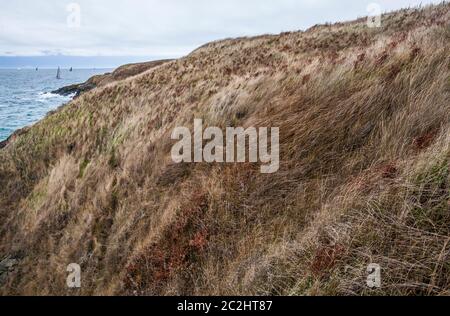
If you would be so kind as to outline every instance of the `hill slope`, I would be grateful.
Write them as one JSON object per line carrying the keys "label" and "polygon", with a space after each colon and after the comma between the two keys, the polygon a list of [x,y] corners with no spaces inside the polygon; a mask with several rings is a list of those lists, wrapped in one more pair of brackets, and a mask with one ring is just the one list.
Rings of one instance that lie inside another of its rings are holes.
{"label": "hill slope", "polygon": [[[450,4],[399,12],[383,16],[382,28],[367,28],[364,19],[350,23],[320,26],[304,32],[228,40],[207,44],[186,57],[164,64],[141,75],[92,90],[39,122],[0,150],[0,260],[7,257],[1,278],[0,294],[163,294],[287,294],[291,295],[344,294],[450,294],[450,197],[449,193],[450,125]],[[280,126],[281,168],[276,174],[261,174],[257,164],[171,164],[171,133],[175,126],[192,126],[194,118],[202,118],[208,126]],[[74,261],[82,266],[82,289],[66,289],[66,266]],[[367,266],[374,262],[382,267],[382,289],[371,290],[366,287]]]}

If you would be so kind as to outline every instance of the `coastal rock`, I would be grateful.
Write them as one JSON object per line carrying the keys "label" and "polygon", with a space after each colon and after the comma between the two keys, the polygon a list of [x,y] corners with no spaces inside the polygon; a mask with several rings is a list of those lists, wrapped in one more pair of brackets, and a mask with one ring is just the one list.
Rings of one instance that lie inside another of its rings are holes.
{"label": "coastal rock", "polygon": [[54,94],[65,96],[75,95],[75,98],[79,96],[83,93],[87,92],[95,88],[97,86],[96,85],[88,81],[88,82],[80,84],[76,84],[63,87],[51,92]]}
{"label": "coastal rock", "polygon": [[1,261],[0,264],[0,285],[4,283],[4,281],[5,283],[9,273],[14,271],[15,268],[19,262],[17,259],[9,257],[7,257]]}
{"label": "coastal rock", "polygon": [[0,273],[8,272],[14,269],[18,262],[18,260],[10,258],[7,258],[0,262]]}
{"label": "coastal rock", "polygon": [[7,146],[8,142],[6,139],[5,141],[1,141],[0,144],[0,149],[2,149]]}

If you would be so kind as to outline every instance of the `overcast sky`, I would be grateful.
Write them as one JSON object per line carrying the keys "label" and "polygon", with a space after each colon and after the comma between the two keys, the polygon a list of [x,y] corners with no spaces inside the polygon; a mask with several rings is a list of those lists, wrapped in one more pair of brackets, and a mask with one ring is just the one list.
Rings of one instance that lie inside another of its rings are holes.
{"label": "overcast sky", "polygon": [[438,0],[385,0],[381,1],[351,0],[77,0],[0,0],[0,56],[39,56],[58,55],[81,56],[157,56],[176,57],[186,54],[198,46],[212,40],[225,38],[305,29],[317,23],[344,21],[368,15],[367,7],[370,3],[377,2],[385,12],[399,8],[442,2]]}

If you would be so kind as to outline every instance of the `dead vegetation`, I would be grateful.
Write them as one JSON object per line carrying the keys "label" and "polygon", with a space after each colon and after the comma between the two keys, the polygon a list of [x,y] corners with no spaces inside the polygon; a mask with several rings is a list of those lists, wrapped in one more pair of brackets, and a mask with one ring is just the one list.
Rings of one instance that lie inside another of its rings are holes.
{"label": "dead vegetation", "polygon": [[[316,27],[308,31],[221,41],[206,45],[187,56],[134,77],[90,91],[30,128],[27,133],[15,137],[0,153],[0,257],[21,258],[0,289],[0,294],[167,295],[179,294],[194,295],[216,294],[235,295],[270,294],[299,295],[446,295],[450,294],[450,197],[449,193],[450,133],[450,6],[446,3],[432,7],[404,10],[384,16],[381,29],[368,29],[364,20]],[[190,126],[195,116],[211,126],[280,126],[281,169],[274,175],[260,175],[258,166],[250,164],[195,164],[174,167],[170,159],[170,135],[174,126]],[[80,291],[69,291],[65,286],[67,264],[74,262],[81,264],[84,282]],[[382,265],[382,289],[372,291],[366,287],[366,269],[371,262]]]}

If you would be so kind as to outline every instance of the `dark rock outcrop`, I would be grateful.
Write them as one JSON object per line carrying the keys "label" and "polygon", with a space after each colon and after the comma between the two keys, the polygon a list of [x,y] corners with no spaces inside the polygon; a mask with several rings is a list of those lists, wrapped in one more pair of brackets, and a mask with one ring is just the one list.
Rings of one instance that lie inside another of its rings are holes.
{"label": "dark rock outcrop", "polygon": [[79,96],[83,93],[87,92],[95,88],[97,86],[96,85],[88,81],[92,79],[90,79],[86,82],[81,84],[76,84],[63,87],[54,91],[52,91],[52,93],[57,94],[64,96],[69,96],[75,94],[75,98]]}
{"label": "dark rock outcrop", "polygon": [[4,140],[6,141],[1,141],[0,144],[0,149],[3,149],[8,144],[8,140]]}
{"label": "dark rock outcrop", "polygon": [[1,261],[0,262],[0,285],[4,283],[7,280],[8,276],[9,273],[13,272],[18,263],[18,260],[14,258],[8,257],[7,257]]}

